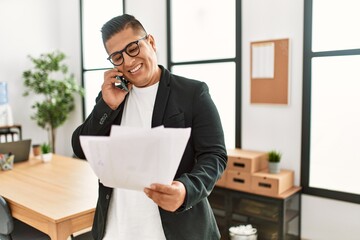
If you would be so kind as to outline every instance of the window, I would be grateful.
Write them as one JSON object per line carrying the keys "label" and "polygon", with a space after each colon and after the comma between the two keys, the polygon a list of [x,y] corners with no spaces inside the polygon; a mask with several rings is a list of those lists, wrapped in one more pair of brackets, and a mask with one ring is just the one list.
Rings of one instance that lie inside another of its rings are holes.
{"label": "window", "polygon": [[107,54],[102,43],[101,30],[103,24],[115,16],[123,14],[123,1],[119,0],[108,0],[105,2],[94,0],[80,0],[81,22],[82,50],[83,85],[85,90],[84,107],[84,118],[86,118],[91,112],[95,104],[95,99],[99,92],[103,81],[103,73],[108,69],[113,67],[107,59]]}
{"label": "window", "polygon": [[168,0],[168,54],[169,58],[168,62],[168,66],[171,71],[176,74],[206,82],[209,87],[212,98],[218,109],[221,119],[225,135],[226,147],[231,148],[240,147],[240,109],[241,104],[240,99],[240,78],[241,74],[240,69],[240,50],[241,46],[240,37],[240,15],[240,1],[232,0],[225,0],[221,1],[211,0],[202,0],[194,1],[188,0],[176,1]]}
{"label": "window", "polygon": [[360,20],[360,15],[356,12],[360,7],[360,2],[356,0],[327,1],[322,0],[305,1],[304,48],[303,116],[302,161],[302,172],[301,181],[304,188],[304,193],[346,201],[360,203],[360,176],[358,172],[360,165],[360,153],[358,149],[360,132],[360,110],[359,106],[360,100],[360,32],[357,27]]}

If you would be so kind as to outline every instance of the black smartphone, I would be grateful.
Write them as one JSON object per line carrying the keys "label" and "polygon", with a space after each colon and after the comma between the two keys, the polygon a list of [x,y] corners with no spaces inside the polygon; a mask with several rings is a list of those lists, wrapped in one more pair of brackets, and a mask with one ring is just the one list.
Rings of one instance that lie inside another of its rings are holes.
{"label": "black smartphone", "polygon": [[121,81],[119,82],[121,83],[115,83],[115,86],[123,90],[128,92],[129,90],[127,86],[129,83],[128,79],[127,81],[123,76],[116,76],[116,79]]}

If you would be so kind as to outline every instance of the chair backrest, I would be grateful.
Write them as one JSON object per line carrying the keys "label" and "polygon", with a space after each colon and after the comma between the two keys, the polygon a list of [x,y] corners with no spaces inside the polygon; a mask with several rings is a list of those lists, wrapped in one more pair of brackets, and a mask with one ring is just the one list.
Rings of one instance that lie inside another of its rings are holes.
{"label": "chair backrest", "polygon": [[11,235],[9,234],[13,231],[14,225],[13,219],[8,205],[5,199],[1,196],[0,197],[0,235]]}

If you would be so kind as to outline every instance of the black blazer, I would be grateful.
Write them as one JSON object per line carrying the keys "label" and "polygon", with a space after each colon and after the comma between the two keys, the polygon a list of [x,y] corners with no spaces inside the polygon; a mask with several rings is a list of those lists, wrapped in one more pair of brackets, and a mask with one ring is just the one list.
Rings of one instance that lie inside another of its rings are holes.
{"label": "black blazer", "polygon": [[[191,127],[191,135],[174,179],[183,183],[187,193],[184,204],[175,212],[169,212],[159,208],[163,227],[165,235],[168,240],[220,240],[220,234],[211,208],[207,199],[217,181],[226,167],[227,157],[222,126],[218,112],[210,96],[208,88],[205,83],[174,75],[160,65],[162,72],[154,107],[152,121],[152,127],[161,126],[175,128],[186,128]],[[85,159],[79,140],[79,135],[109,135],[112,124],[120,124],[124,106],[124,102],[115,111],[109,108],[103,100],[100,92],[95,106],[92,112],[82,125],[75,130],[72,137],[72,144],[74,152],[77,157]],[[113,189],[99,183],[99,195],[92,232],[95,240],[101,240],[105,234],[108,207]]]}

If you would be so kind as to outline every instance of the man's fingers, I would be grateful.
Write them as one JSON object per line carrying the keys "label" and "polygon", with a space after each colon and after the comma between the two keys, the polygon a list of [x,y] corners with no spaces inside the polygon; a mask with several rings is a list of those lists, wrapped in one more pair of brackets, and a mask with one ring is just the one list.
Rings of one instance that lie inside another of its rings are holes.
{"label": "man's fingers", "polygon": [[180,207],[183,203],[185,199],[186,194],[186,190],[184,186],[181,182],[177,181],[173,181],[172,184],[173,185],[154,184],[151,185],[150,188],[145,188],[144,191],[147,196],[151,199],[159,206],[165,210],[170,211],[174,211]]}
{"label": "man's fingers", "polygon": [[171,185],[155,184],[151,184],[150,189],[154,191],[166,194],[172,194],[176,191]]}

